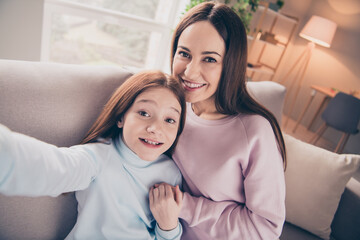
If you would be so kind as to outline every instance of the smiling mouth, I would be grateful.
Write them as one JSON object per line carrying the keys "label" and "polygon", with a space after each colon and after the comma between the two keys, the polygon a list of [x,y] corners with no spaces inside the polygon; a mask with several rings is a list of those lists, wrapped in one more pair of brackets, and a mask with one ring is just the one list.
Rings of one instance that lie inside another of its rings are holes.
{"label": "smiling mouth", "polygon": [[182,79],[183,87],[184,85],[185,89],[190,90],[195,90],[200,88],[206,85],[206,84],[193,83]]}
{"label": "smiling mouth", "polygon": [[146,145],[152,147],[158,147],[164,144],[164,143],[159,142],[152,140],[142,138],[138,138]]}

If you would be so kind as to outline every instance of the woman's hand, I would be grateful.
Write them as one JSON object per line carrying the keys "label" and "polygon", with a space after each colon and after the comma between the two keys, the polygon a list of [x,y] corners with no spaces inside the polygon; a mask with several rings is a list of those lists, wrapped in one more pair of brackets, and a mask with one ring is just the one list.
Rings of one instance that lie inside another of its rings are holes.
{"label": "woman's hand", "polygon": [[171,230],[177,227],[178,223],[178,217],[182,206],[182,202],[183,194],[179,188],[179,186],[174,187],[165,183],[157,184],[149,190],[149,197],[150,209],[160,228],[166,231]]}

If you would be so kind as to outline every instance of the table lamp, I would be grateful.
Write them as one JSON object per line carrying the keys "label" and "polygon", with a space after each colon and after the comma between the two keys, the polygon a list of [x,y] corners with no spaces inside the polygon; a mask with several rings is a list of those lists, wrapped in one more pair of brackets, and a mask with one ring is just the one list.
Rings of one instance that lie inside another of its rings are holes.
{"label": "table lamp", "polygon": [[[297,82],[297,86],[295,94],[293,97],[290,108],[290,112],[284,126],[288,125],[287,124],[288,120],[292,114],[293,108],[301,86],[307,68],[311,57],[312,52],[316,44],[325,47],[329,48],[335,33],[337,26],[333,21],[314,15],[310,19],[305,25],[299,34],[299,36],[305,39],[309,40],[307,47],[289,70],[281,82],[285,82],[292,71],[298,66],[298,70],[295,75],[290,87],[292,87]],[[302,118],[302,116],[299,117]]]}

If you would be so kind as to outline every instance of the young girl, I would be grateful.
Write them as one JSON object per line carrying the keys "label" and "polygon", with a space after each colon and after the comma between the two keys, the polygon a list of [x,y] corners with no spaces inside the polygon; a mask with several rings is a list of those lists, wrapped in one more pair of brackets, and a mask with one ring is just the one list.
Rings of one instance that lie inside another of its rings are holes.
{"label": "young girl", "polygon": [[[76,198],[78,202],[78,219],[67,239],[180,239],[183,230],[178,222],[178,215],[182,202],[179,187],[181,175],[173,161],[169,158],[183,129],[185,114],[185,104],[184,95],[181,85],[171,77],[160,72],[155,71],[139,73],[130,78],[117,89],[84,139],[83,144],[67,148],[60,148],[21,134],[13,132],[0,124],[0,194],[38,196],[45,195],[56,196],[65,192],[76,191]],[[152,187],[158,182],[165,182],[175,187]]]}
{"label": "young girl", "polygon": [[285,192],[284,167],[286,162],[285,147],[280,128],[273,115],[248,95],[245,78],[247,59],[247,38],[245,29],[239,17],[227,5],[210,2],[206,2],[191,9],[182,19],[175,30],[172,45],[172,74],[185,86],[185,93],[188,104],[186,123],[173,157],[184,177],[184,187],[183,205],[179,216],[182,220],[184,230],[183,239],[200,239],[255,240],[259,239],[273,240],[280,236],[285,218]]}

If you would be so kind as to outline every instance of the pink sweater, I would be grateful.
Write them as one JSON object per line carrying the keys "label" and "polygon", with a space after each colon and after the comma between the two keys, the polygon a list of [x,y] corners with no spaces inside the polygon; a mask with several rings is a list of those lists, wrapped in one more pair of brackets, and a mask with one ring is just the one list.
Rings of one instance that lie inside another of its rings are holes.
{"label": "pink sweater", "polygon": [[219,120],[207,120],[197,117],[188,105],[186,124],[184,131],[180,138],[173,157],[185,179],[183,205],[179,218],[183,219],[184,234],[182,239],[207,239],[220,239],[253,240],[260,239],[271,240],[276,239],[280,236],[285,218],[285,186],[283,165],[282,160],[273,131],[268,121],[261,116],[241,114],[234,117],[229,117]]}

